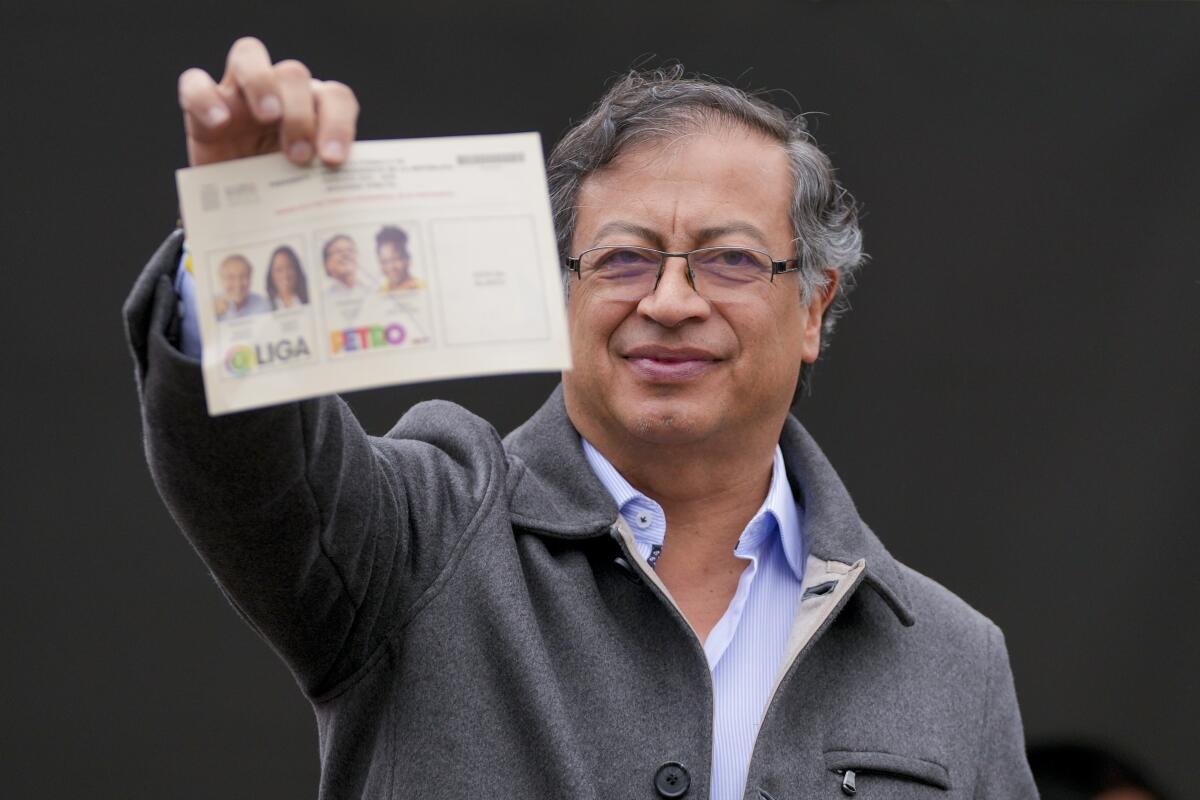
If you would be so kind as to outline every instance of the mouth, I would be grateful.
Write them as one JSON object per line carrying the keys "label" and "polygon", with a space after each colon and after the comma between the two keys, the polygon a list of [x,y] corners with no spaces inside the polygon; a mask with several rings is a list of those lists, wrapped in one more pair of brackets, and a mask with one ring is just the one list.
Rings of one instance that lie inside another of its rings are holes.
{"label": "mouth", "polygon": [[637,375],[647,381],[657,383],[681,383],[696,379],[714,368],[722,360],[715,355],[705,350],[693,348],[670,348],[658,346],[648,346],[633,349],[622,356]]}

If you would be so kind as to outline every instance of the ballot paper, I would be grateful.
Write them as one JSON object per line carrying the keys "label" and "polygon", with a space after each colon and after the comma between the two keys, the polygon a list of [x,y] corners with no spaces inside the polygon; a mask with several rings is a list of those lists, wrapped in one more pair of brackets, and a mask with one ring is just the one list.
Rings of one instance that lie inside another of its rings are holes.
{"label": "ballot paper", "polygon": [[297,166],[276,154],[180,170],[177,180],[190,269],[196,284],[204,382],[209,413],[215,415],[340,391],[465,376],[560,370],[570,367],[564,301],[539,135],[517,134],[357,142],[342,167]]}

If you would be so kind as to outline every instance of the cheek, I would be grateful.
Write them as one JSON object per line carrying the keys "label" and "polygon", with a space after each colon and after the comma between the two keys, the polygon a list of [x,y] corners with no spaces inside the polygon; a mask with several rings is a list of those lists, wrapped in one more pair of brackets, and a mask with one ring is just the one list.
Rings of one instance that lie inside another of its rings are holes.
{"label": "cheek", "polygon": [[600,302],[572,286],[573,291],[568,302],[568,325],[570,332],[572,350],[576,364],[576,369],[593,370],[601,363],[607,361],[609,348],[613,333],[629,313],[623,304]]}
{"label": "cheek", "polygon": [[758,385],[771,386],[793,380],[799,372],[803,352],[804,320],[798,309],[800,304],[769,303],[767,308],[732,308],[727,311],[729,322],[734,329],[744,356],[741,366],[750,371],[752,381]]}

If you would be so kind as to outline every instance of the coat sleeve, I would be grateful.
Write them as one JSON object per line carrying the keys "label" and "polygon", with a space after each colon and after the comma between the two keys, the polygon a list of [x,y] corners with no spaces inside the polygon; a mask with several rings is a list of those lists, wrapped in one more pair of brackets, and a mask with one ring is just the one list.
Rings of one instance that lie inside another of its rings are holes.
{"label": "coat sleeve", "polygon": [[310,699],[339,694],[371,662],[373,654],[429,602],[460,557],[486,506],[497,501],[503,485],[503,452],[495,429],[459,407],[445,402],[421,403],[407,414],[387,438],[369,437],[340,398],[326,397],[216,417],[207,414],[199,362],[182,354],[172,343],[178,300],[171,277],[179,258],[183,235],[177,231],[163,244],[138,279],[124,309],[127,336],[134,358],[146,456],[154,482],[167,508],[238,612],[281,655]]}
{"label": "coat sleeve", "polygon": [[1027,762],[1022,723],[1013,679],[1003,633],[994,625],[989,624],[988,648],[989,652],[989,673],[986,684],[988,693],[982,725],[976,787],[974,797],[978,800],[1037,800],[1039,795]]}

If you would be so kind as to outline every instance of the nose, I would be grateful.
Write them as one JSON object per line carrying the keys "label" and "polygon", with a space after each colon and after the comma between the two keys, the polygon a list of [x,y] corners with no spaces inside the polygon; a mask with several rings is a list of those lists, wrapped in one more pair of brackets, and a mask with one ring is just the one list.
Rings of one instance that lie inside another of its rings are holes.
{"label": "nose", "polygon": [[685,257],[668,256],[664,264],[656,288],[639,302],[638,313],[666,327],[674,328],[690,319],[702,320],[707,318],[711,310],[710,304],[693,287],[688,277],[688,267]]}

